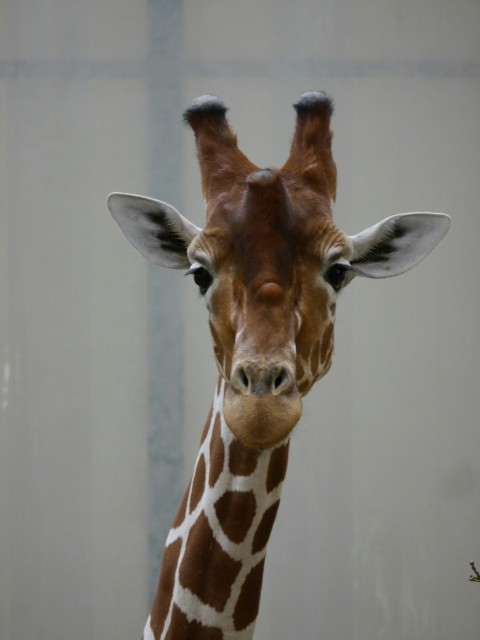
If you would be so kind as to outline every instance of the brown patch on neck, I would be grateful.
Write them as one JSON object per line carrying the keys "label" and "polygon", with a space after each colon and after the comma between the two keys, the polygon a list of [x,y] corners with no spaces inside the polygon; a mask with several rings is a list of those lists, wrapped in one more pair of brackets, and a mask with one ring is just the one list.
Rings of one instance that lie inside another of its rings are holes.
{"label": "brown patch on neck", "polygon": [[265,548],[268,542],[276,517],[280,502],[281,501],[277,501],[266,510],[258,527],[255,533],[252,545],[252,554],[255,554]]}
{"label": "brown patch on neck", "polygon": [[229,467],[231,474],[239,476],[249,476],[256,470],[259,455],[259,451],[255,449],[247,448],[236,439],[231,442],[229,449]]}
{"label": "brown patch on neck", "polygon": [[210,444],[210,460],[209,481],[209,485],[213,487],[223,471],[225,460],[225,449],[223,441],[221,437],[220,420],[220,414],[217,414],[212,432]]}
{"label": "brown patch on neck", "polygon": [[214,506],[221,527],[227,537],[233,542],[239,544],[244,540],[252,524],[256,511],[256,500],[253,491],[244,492],[234,491],[226,491],[217,501]]}
{"label": "brown patch on neck", "polygon": [[173,594],[176,568],[182,544],[182,540],[177,540],[170,545],[166,547],[163,558],[162,567],[158,588],[151,614],[151,627],[155,637],[159,638],[164,626]]}
{"label": "brown patch on neck", "polygon": [[211,407],[202,433],[200,444],[202,444],[205,440],[210,428],[213,409],[213,407]]}
{"label": "brown patch on neck", "polygon": [[269,493],[277,487],[283,482],[287,471],[288,459],[289,444],[288,442],[283,445],[273,450],[270,459],[266,482],[267,492]]}
{"label": "brown patch on neck", "polygon": [[193,480],[192,485],[189,508],[190,514],[194,511],[203,495],[205,489],[206,475],[206,468],[205,459],[203,453],[198,459]]}
{"label": "brown patch on neck", "polygon": [[184,520],[186,515],[188,499],[190,490],[191,483],[190,482],[183,496],[182,501],[178,510],[172,526],[174,529],[181,525]]}
{"label": "brown patch on neck", "polygon": [[241,569],[242,563],[231,558],[221,547],[215,539],[207,519],[203,511],[189,532],[184,555],[179,570],[180,583],[194,594],[204,603],[209,605],[217,611],[223,611],[230,596],[232,586]]}
{"label": "brown patch on neck", "polygon": [[239,631],[245,628],[256,620],[258,614],[263,576],[264,564],[264,560],[261,560],[250,572],[247,576],[241,589],[240,595],[233,615],[235,629]]}

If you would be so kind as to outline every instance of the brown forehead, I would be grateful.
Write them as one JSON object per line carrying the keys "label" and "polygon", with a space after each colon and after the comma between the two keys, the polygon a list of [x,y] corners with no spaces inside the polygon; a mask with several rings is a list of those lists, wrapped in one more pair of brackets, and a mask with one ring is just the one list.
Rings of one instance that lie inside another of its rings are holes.
{"label": "brown forehead", "polygon": [[228,199],[224,193],[217,203],[210,203],[208,221],[206,226],[195,244],[205,250],[211,257],[216,268],[220,269],[226,262],[230,263],[244,282],[252,282],[257,278],[272,279],[287,287],[292,278],[295,265],[299,262],[321,261],[329,247],[337,246],[348,252],[348,242],[346,236],[332,221],[329,201],[305,190],[288,189],[288,199],[286,203],[275,203],[262,207],[263,202],[246,203],[245,190],[235,189]]}

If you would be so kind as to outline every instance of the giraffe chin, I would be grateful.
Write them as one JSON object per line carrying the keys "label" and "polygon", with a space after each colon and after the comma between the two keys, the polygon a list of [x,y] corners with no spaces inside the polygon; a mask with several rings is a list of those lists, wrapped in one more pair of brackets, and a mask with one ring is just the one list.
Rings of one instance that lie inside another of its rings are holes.
{"label": "giraffe chin", "polygon": [[246,395],[235,392],[231,387],[227,386],[225,394],[223,411],[226,424],[235,437],[245,446],[256,449],[262,449],[273,448],[288,438],[301,416],[302,412],[302,398],[298,389],[287,395],[278,396],[272,395],[268,396]]}

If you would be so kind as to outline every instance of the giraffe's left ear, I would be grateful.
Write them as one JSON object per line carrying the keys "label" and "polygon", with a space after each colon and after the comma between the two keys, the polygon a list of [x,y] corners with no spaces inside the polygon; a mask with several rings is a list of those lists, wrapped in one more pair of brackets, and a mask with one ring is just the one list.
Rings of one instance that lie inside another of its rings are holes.
{"label": "giraffe's left ear", "polygon": [[353,246],[353,254],[350,261],[353,272],[358,275],[373,278],[384,278],[398,275],[414,267],[430,253],[446,234],[450,225],[450,216],[439,213],[406,213],[392,216],[350,238]]}
{"label": "giraffe's left ear", "polygon": [[187,249],[191,241],[201,230],[183,216],[172,206],[166,203],[145,197],[121,193],[113,193],[108,196],[107,202],[110,212],[124,234],[134,247],[148,260],[159,266],[182,269],[190,267],[190,262],[187,256]]}

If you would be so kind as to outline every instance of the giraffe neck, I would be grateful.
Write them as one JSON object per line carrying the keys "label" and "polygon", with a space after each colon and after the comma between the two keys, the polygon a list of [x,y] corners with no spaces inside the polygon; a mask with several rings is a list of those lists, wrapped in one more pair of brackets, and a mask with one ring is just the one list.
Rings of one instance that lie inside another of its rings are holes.
{"label": "giraffe neck", "polygon": [[288,442],[273,449],[263,450],[249,449],[236,440],[226,425],[223,416],[224,384],[222,380],[218,385],[212,408],[206,424],[192,479],[167,539],[158,589],[152,610],[144,632],[144,640],[249,640],[253,635],[259,604],[266,548],[278,509],[281,489],[287,466],[288,454]]}

